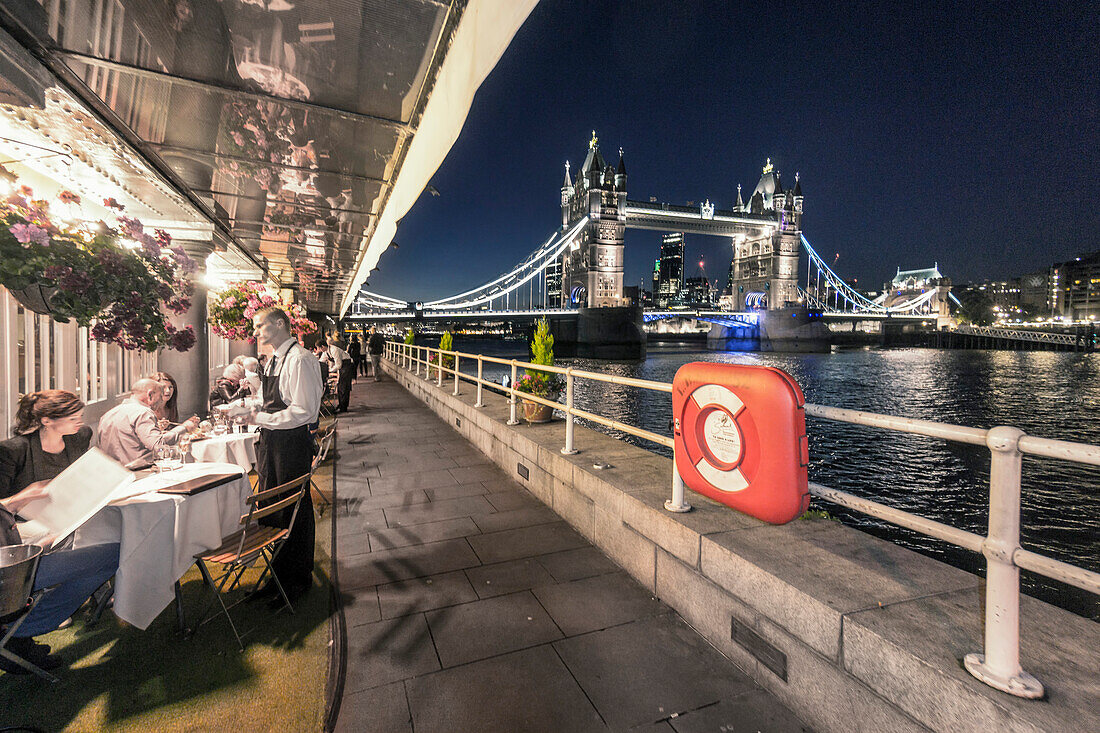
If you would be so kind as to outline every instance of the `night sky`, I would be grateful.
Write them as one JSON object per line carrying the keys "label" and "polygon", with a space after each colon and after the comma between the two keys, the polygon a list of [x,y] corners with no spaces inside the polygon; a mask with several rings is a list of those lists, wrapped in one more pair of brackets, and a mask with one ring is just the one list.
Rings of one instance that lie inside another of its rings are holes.
{"label": "night sky", "polygon": [[[708,198],[724,209],[732,205],[739,182],[748,198],[769,156],[789,188],[799,170],[805,197],[804,235],[845,277],[875,289],[901,269],[938,266],[956,282],[1013,277],[1100,248],[1099,12],[1094,3],[977,4],[920,2],[908,10],[883,13],[884,4],[541,0],[480,90],[459,139],[432,181],[440,196],[424,193],[403,222],[369,289],[407,300],[447,296],[480,284],[511,268],[560,226],[559,191],[567,158],[577,170],[595,128],[605,157],[615,163],[620,145],[626,153],[629,199],[683,204]],[[724,284],[731,252],[728,240],[688,235],[686,276],[698,275],[698,259],[705,258],[707,276]],[[626,284],[648,283],[660,233],[626,231]]]}

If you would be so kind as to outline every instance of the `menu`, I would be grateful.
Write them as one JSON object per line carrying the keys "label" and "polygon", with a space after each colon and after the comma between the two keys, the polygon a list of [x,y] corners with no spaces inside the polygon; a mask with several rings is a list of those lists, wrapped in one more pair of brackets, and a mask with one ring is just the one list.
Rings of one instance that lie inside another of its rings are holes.
{"label": "menu", "polygon": [[18,512],[26,521],[17,525],[23,543],[43,545],[47,551],[55,543],[72,533],[89,519],[135,479],[135,474],[93,446],[47,485],[45,496],[27,503]]}

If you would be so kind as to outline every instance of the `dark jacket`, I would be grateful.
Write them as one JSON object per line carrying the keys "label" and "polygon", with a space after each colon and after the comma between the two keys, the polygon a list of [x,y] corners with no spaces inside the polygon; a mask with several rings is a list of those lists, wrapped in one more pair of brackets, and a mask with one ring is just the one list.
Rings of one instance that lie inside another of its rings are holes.
{"label": "dark jacket", "polygon": [[353,361],[358,362],[362,355],[361,344],[357,338],[350,338],[347,350],[348,354],[352,357]]}
{"label": "dark jacket", "polygon": [[218,378],[209,396],[209,405],[211,410],[218,405],[227,404],[241,398],[249,396],[251,392],[250,387],[247,382],[242,381],[237,383],[225,378]]}
{"label": "dark jacket", "polygon": [[370,354],[379,355],[383,353],[385,346],[385,338],[380,334],[376,332],[370,336],[368,347]]}
{"label": "dark jacket", "polygon": [[[44,452],[41,445],[39,433],[36,431],[28,435],[19,436],[0,442],[0,498],[8,498],[35,482],[54,478],[57,474],[46,469]],[[83,426],[76,434],[64,436],[66,464],[71,464],[89,449],[92,435],[91,427]]]}

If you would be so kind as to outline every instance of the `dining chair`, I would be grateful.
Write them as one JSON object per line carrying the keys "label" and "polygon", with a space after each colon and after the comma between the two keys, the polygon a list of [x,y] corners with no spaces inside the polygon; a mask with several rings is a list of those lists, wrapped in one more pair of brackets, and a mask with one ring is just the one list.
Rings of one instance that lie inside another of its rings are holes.
{"label": "dining chair", "polygon": [[[287,608],[293,613],[293,607],[271,565],[280,551],[296,520],[301,500],[311,480],[311,473],[306,474],[278,486],[251,494],[246,499],[247,513],[241,516],[239,523],[241,528],[223,539],[220,547],[194,555],[205,584],[214,594],[214,598],[225,615],[242,651],[244,647],[229,610],[255,594],[269,574]],[[240,586],[245,572],[258,564],[262,566],[262,571],[249,592],[242,598],[227,606],[222,597]],[[287,528],[276,527],[260,524],[260,520],[286,510],[292,511]],[[196,628],[217,617],[217,612],[210,613],[215,601],[211,600],[203,611]],[[215,566],[219,567],[216,579],[210,569]]]}
{"label": "dining chair", "polygon": [[323,514],[325,509],[332,505],[332,493],[324,490],[317,484],[313,477],[320,465],[326,461],[334,444],[337,430],[338,420],[334,419],[327,427],[324,432],[317,437],[317,452],[314,457],[311,466],[311,476],[310,483],[312,495],[315,500],[315,506],[319,515]]}

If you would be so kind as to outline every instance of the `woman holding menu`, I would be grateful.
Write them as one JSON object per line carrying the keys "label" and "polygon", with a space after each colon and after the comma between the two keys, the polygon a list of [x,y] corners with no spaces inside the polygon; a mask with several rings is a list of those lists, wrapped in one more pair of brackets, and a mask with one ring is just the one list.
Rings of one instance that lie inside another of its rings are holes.
{"label": "woman holding menu", "polygon": [[[84,403],[74,393],[61,390],[44,390],[21,397],[13,429],[16,437],[0,442],[0,545],[21,544],[16,515],[28,503],[45,495],[48,483],[89,449],[92,431],[83,422]],[[18,629],[7,646],[14,653],[45,669],[57,667],[61,660],[49,654],[49,645],[35,643],[31,637],[51,631],[75,612],[94,591],[114,574],[117,568],[119,544],[113,543],[72,550],[60,550],[44,555],[40,562],[35,581],[35,589],[53,586]],[[10,673],[26,673],[25,669],[0,657],[0,668]]]}

